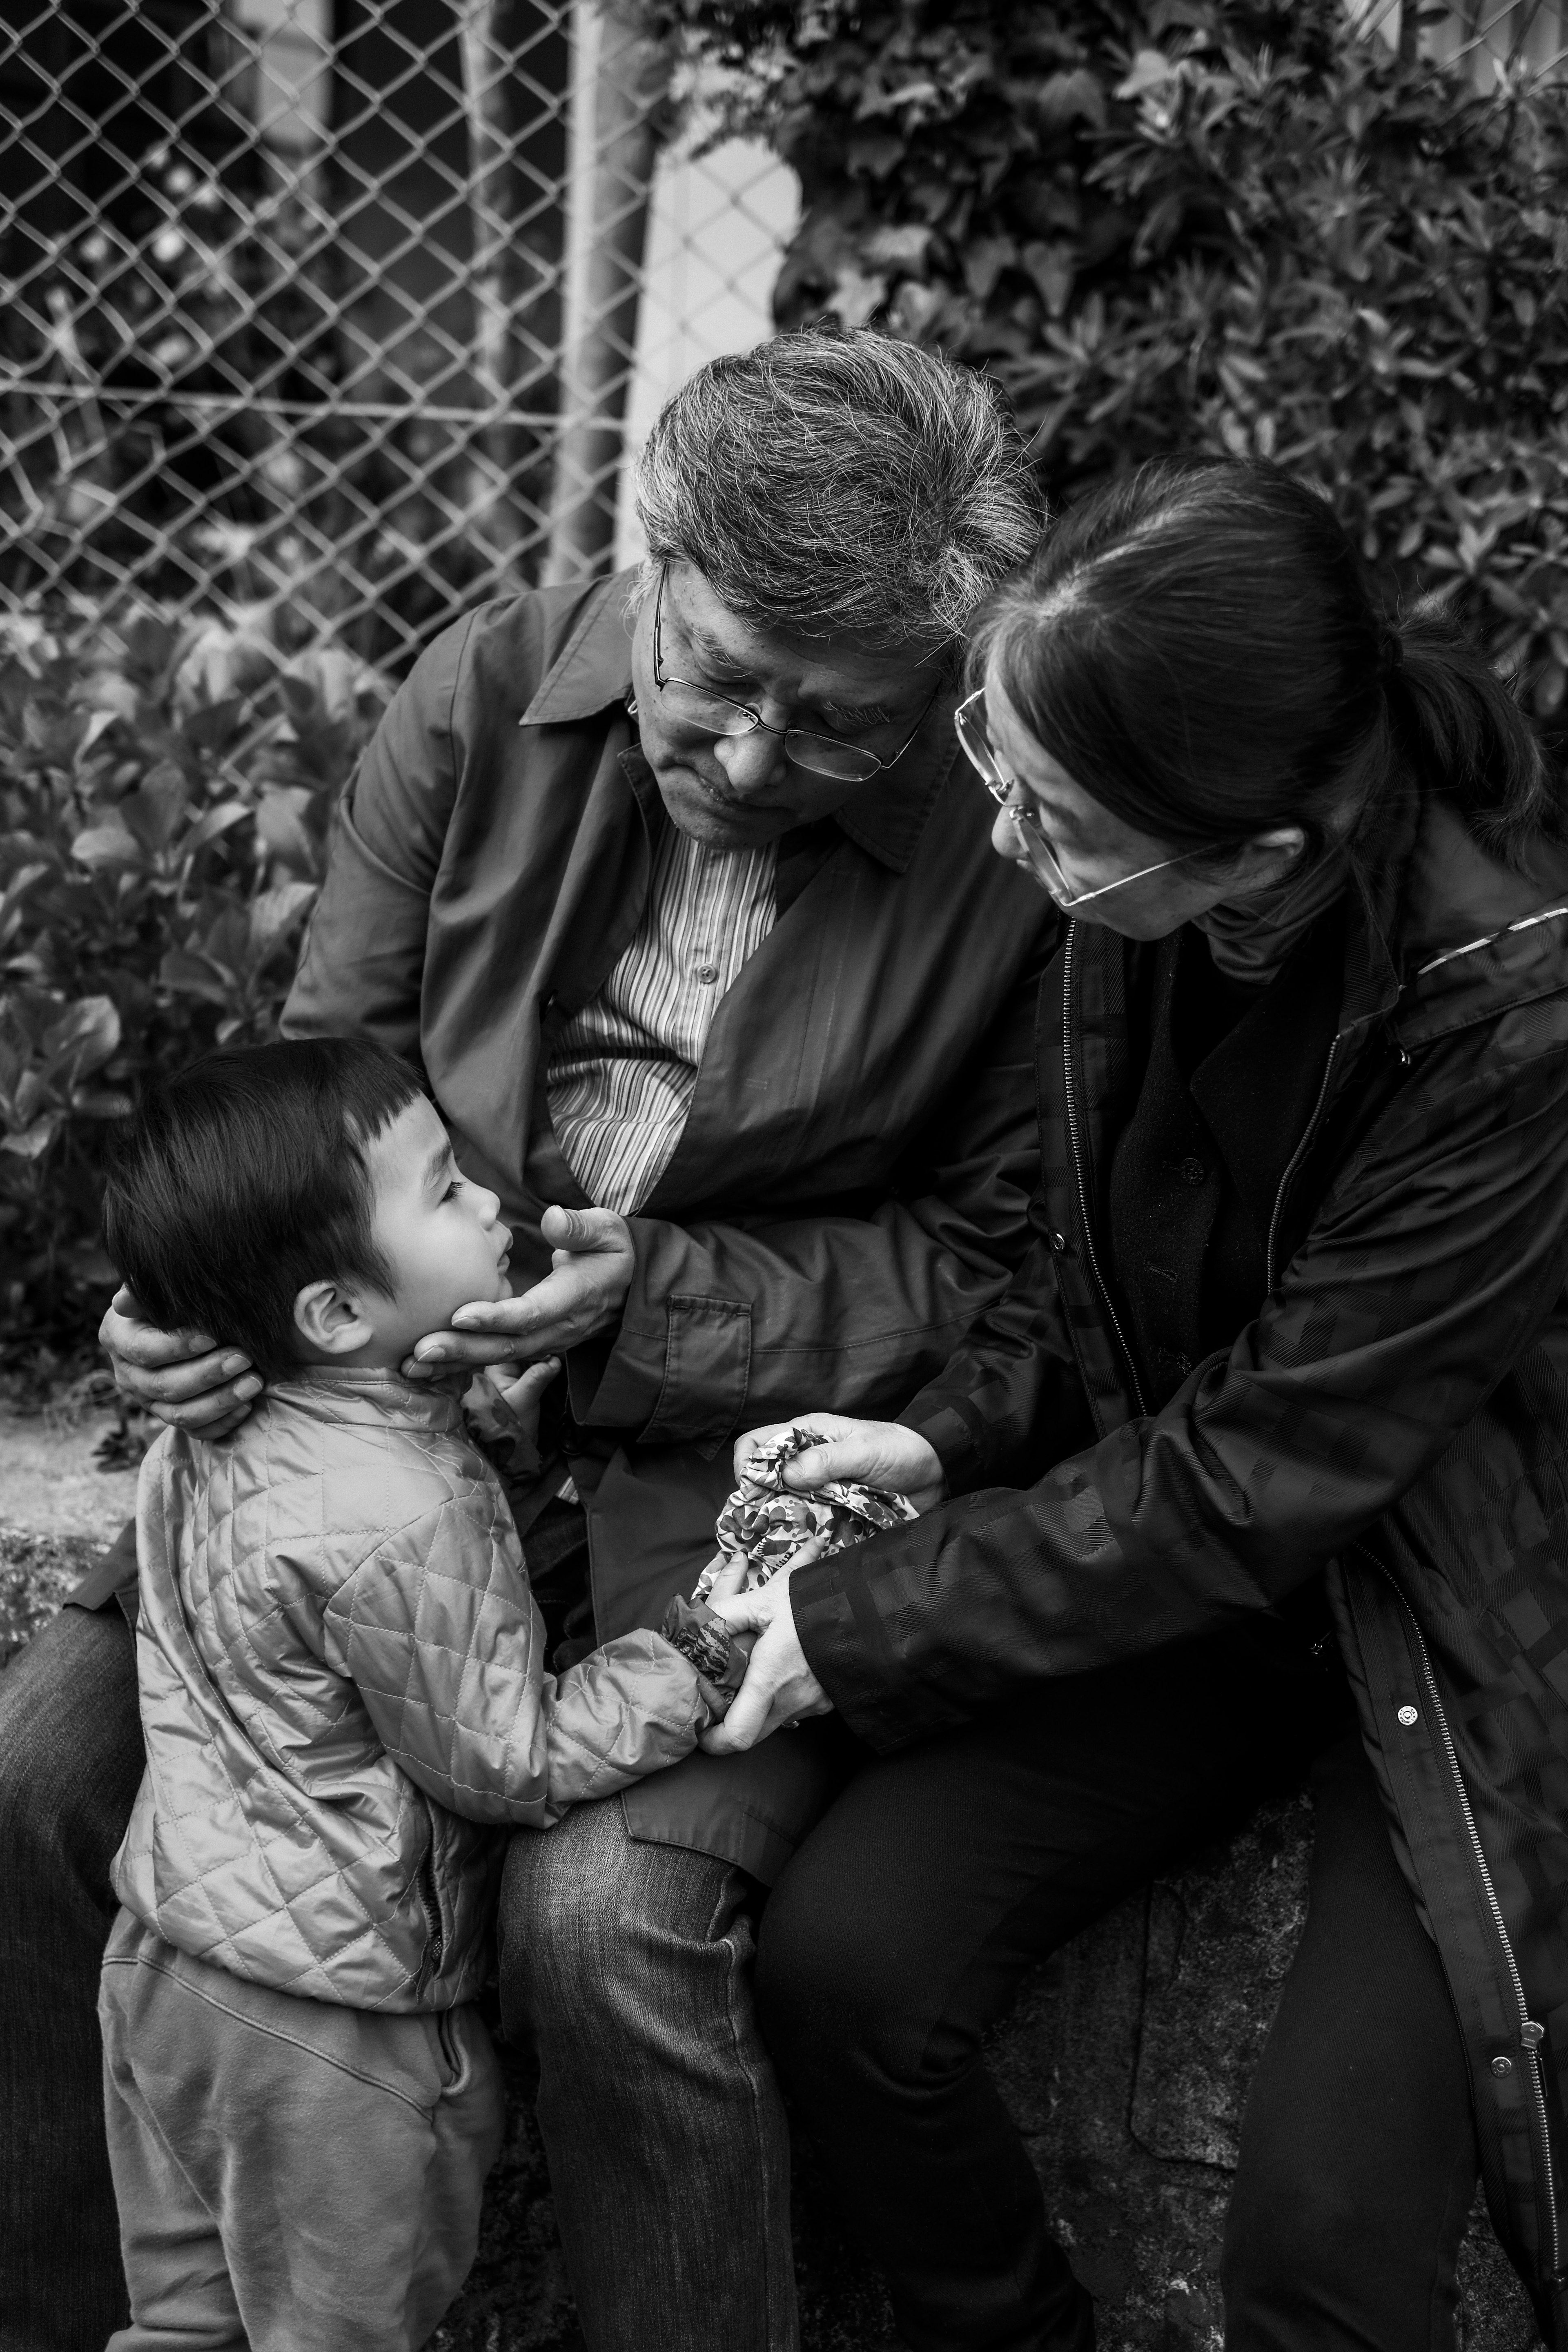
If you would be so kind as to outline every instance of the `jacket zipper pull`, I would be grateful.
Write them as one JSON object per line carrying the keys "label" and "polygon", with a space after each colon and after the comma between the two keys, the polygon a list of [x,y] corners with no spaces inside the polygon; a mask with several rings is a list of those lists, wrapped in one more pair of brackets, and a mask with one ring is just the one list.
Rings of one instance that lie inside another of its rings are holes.
{"label": "jacket zipper pull", "polygon": [[1521,2025],[1520,2039],[1521,2046],[1533,2053],[1538,2053],[1545,2039],[1545,2028],[1542,2024],[1526,2019]]}

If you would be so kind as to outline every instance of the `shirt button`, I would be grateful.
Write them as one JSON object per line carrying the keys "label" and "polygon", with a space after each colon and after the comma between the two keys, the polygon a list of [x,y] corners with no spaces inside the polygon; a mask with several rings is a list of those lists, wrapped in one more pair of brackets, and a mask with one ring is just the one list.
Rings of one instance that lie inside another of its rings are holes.
{"label": "shirt button", "polygon": [[1397,1709],[1397,1719],[1400,1725],[1407,1728],[1415,1727],[1419,1719],[1418,1710],[1413,1706],[1406,1705]]}
{"label": "shirt button", "polygon": [[1490,2071],[1497,2076],[1505,2076],[1512,2072],[1512,2060],[1505,2055],[1498,2055],[1490,2061]]}
{"label": "shirt button", "polygon": [[1194,1188],[1205,1183],[1206,1171],[1202,1161],[1194,1156],[1184,1157],[1177,1165],[1176,1172],[1182,1182]]}
{"label": "shirt button", "polygon": [[716,982],[719,977],[719,971],[716,965],[705,962],[696,968],[695,976],[698,982],[704,986],[710,985]]}

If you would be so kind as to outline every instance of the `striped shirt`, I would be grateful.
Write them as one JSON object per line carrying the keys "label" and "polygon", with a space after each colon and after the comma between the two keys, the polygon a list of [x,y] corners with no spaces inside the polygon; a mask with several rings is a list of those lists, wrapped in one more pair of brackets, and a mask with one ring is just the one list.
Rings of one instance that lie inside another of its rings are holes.
{"label": "striped shirt", "polygon": [[710,850],[668,824],[656,850],[647,906],[638,929],[600,990],[559,1033],[547,1073],[547,1098],[553,1132],[568,1164],[591,1202],[626,1215],[647,1201],[676,1150],[689,1111],[701,1055],[720,1002],[774,924],[775,846],[732,852]]}

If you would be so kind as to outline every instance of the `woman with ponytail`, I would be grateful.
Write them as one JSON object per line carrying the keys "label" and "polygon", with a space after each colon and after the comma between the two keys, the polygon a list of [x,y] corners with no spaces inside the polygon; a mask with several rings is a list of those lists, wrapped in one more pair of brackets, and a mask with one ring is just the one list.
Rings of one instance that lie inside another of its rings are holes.
{"label": "woman with ponytail", "polygon": [[892,2294],[912,2352],[1042,2352],[1091,2342],[1089,2305],[1050,2233],[1026,2150],[984,2073],[980,2043],[1026,1966],[1310,1759],[1316,1807],[1310,1915],[1247,2107],[1223,2267],[1230,2352],[1453,2345],[1457,2257],[1478,2179],[1551,2344],[1567,2344],[1568,1655],[1568,859],[1558,782],[1484,656],[1434,604],[1398,621],[1378,610],[1344,533],[1321,499],[1272,467],[1220,463],[1151,467],[1075,510],[981,614],[960,739],[996,803],[994,845],[1057,900],[1065,920],[1037,1036],[1044,1177],[1034,1258],[950,1366],[891,1424],[811,1417],[818,1436],[784,1472],[801,1492],[845,1477],[904,1491],[922,1516],[723,1605],[763,1637],[718,1747],[737,1747],[832,1706],[873,1753],[775,1888],[762,1931],[759,1995],[769,2046]]}

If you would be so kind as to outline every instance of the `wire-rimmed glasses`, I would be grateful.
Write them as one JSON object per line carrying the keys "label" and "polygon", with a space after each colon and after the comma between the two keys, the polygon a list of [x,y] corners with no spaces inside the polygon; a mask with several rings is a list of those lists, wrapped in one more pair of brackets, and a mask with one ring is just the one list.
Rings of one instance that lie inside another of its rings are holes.
{"label": "wire-rimmed glasses", "polygon": [[1163,859],[1089,891],[1075,892],[1062,867],[1039,815],[1026,799],[1020,801],[1021,784],[1003,768],[986,732],[984,688],[965,698],[953,714],[959,743],[993,798],[1011,822],[1029,863],[1059,908],[1065,913],[1205,852],[1194,849]]}
{"label": "wire-rimmed glasses", "polygon": [[742,737],[757,730],[782,737],[787,760],[809,772],[850,783],[865,783],[900,760],[921,730],[941,688],[935,689],[898,751],[886,759],[835,737],[795,727],[781,729],[770,725],[755,709],[700,684],[665,672],[662,646],[662,601],[668,563],[661,564],[654,614],[655,685],[681,720],[716,737]]}

